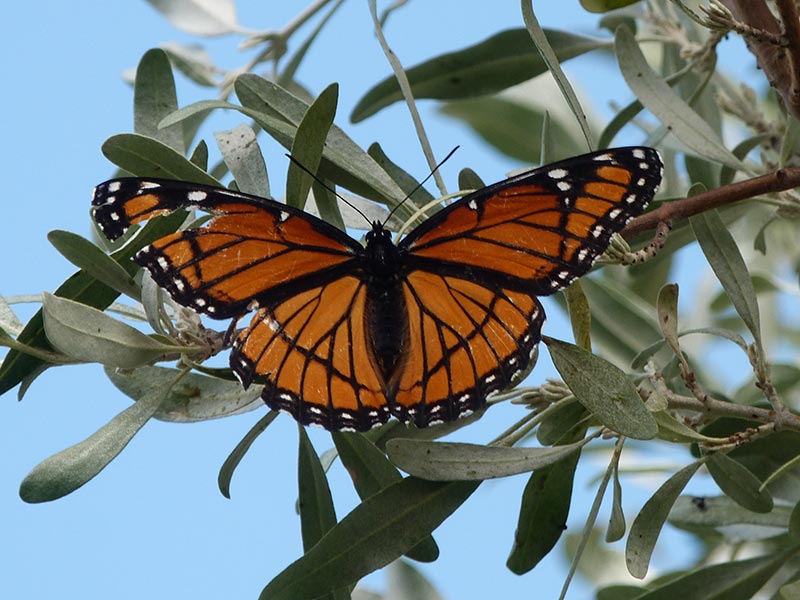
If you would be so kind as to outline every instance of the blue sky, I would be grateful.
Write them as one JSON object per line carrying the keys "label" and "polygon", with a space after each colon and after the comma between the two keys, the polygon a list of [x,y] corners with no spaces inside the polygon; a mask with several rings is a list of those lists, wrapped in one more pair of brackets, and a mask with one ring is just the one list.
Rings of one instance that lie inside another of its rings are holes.
{"label": "blue sky", "polygon": [[[255,445],[235,474],[230,501],[218,493],[215,478],[223,460],[261,412],[192,426],[151,422],[104,472],[82,489],[55,503],[28,506],[18,498],[18,483],[37,462],[87,437],[130,404],[106,379],[97,365],[52,369],[37,381],[20,404],[12,391],[0,400],[0,597],[22,599],[55,597],[108,598],[217,597],[255,598],[266,582],[301,554],[299,524],[294,509],[296,493],[296,429],[289,417],[281,417]],[[144,51],[166,41],[197,41],[174,28],[145,2],[59,1],[13,2],[6,10],[6,30],[0,44],[6,90],[2,106],[3,161],[6,166],[4,217],[0,223],[0,294],[13,295],[52,290],[75,270],[46,241],[47,231],[61,228],[89,236],[89,199],[93,186],[114,172],[99,150],[106,137],[132,129],[132,94],[120,73],[135,66]],[[567,564],[557,551],[533,572],[520,578],[505,570],[525,476],[484,484],[460,511],[438,531],[441,560],[421,568],[446,598],[529,595],[556,597]],[[319,92],[331,81],[340,81],[340,123],[363,148],[376,139],[407,171],[423,176],[427,171],[405,110],[398,105],[359,125],[350,125],[345,117],[363,92],[390,72],[372,31],[366,2],[347,2],[315,46],[299,77],[312,92]],[[438,53],[467,46],[503,29],[522,26],[518,3],[467,3],[451,0],[435,3],[415,2],[393,16],[385,33],[406,66]],[[472,133],[457,124],[437,118],[434,103],[422,103],[435,150],[441,156],[456,144],[463,148],[442,171],[452,190],[458,169],[469,164],[489,183],[522,165],[488,151]],[[279,29],[307,3],[239,1],[239,22],[253,29]],[[590,33],[596,17],[582,13],[576,0],[536,3],[542,25]],[[499,407],[470,433],[471,440],[486,441],[515,417],[514,407]],[[208,41],[214,59],[226,68],[243,64],[249,55],[236,52],[237,37]],[[586,482],[603,467],[598,462],[582,472],[570,531],[578,530],[592,494]],[[330,475],[340,518],[355,504],[355,496],[339,464]],[[569,340],[569,329],[550,302],[547,334]],[[183,104],[213,96],[179,78],[179,100]],[[596,77],[592,60],[580,60],[566,69],[577,79]],[[285,158],[269,145],[270,179],[285,169]],[[219,115],[212,129],[228,129],[242,121],[238,115]],[[313,429],[311,438],[320,453],[332,445],[326,433]],[[544,359],[531,380],[539,383],[554,372]],[[587,597],[588,589],[576,583],[571,598]],[[610,94],[622,102],[631,98],[625,89]],[[384,579],[373,575],[368,584],[381,588]],[[204,132],[214,154],[213,136]],[[19,309],[25,319],[32,310]]]}

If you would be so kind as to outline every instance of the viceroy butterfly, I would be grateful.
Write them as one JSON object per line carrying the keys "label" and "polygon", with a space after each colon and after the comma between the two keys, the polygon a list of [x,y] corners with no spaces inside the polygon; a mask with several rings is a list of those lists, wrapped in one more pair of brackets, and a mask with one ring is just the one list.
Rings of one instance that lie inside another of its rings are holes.
{"label": "viceroy butterfly", "polygon": [[660,184],[663,168],[657,151],[641,146],[595,152],[531,170],[474,192],[434,214],[395,244],[382,223],[374,222],[364,245],[318,217],[275,201],[223,189],[170,180],[130,178],[110,180],[94,188],[93,215],[102,232],[113,241],[133,224],[187,206],[213,213],[207,225],[169,235],[142,249],[134,258],[180,304],[217,319],[238,319],[255,310],[251,323],[234,337],[230,359],[231,368],[246,388],[258,376],[265,376],[263,399],[269,407],[289,413],[302,424],[318,424],[330,430],[367,430],[387,421],[390,415],[422,427],[452,420],[481,408],[487,399],[513,384],[531,363],[546,313],[536,296],[552,294],[587,272],[618,230],[643,211]]}

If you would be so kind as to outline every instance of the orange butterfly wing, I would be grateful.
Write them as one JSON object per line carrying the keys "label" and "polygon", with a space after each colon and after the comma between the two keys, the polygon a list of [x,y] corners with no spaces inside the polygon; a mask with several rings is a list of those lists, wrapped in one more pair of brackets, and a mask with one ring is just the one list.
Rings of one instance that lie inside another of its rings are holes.
{"label": "orange butterfly wing", "polygon": [[530,171],[472,193],[422,223],[398,244],[408,265],[403,287],[410,328],[406,364],[393,378],[393,412],[401,418],[406,415],[420,425],[449,420],[480,408],[487,398],[511,386],[529,365],[546,315],[536,296],[552,294],[587,272],[609,243],[611,235],[644,210],[660,184],[663,166],[657,152],[648,148],[621,148],[588,154]]}
{"label": "orange butterfly wing", "polygon": [[105,234],[115,240],[132,224],[183,207],[197,207],[215,215],[207,225],[161,238],[135,257],[176,301],[215,318],[240,318],[247,312],[256,311],[248,327],[236,334],[230,359],[232,369],[247,387],[257,376],[265,376],[263,399],[272,408],[287,411],[302,423],[315,423],[330,429],[364,430],[386,421],[390,414],[421,426],[448,421],[482,407],[486,399],[515,383],[530,365],[546,315],[536,296],[554,293],[585,273],[608,245],[611,235],[644,209],[660,184],[661,162],[656,151],[645,148],[624,148],[589,154],[531,171],[475,192],[439,212],[414,230],[395,247],[380,224],[374,224],[372,238],[384,240],[367,248],[320,219],[276,202],[225,190],[166,180],[119,179],[99,185],[95,192],[93,215]]}
{"label": "orange butterfly wing", "polygon": [[231,368],[247,388],[258,375],[266,376],[263,398],[271,408],[288,412],[303,423],[315,423],[330,429],[368,429],[388,419],[387,401],[371,355],[371,346],[365,326],[365,284],[355,276],[357,256],[364,251],[362,245],[331,225],[304,212],[273,201],[231,191],[169,180],[117,179],[96,187],[93,212],[102,231],[114,240],[132,224],[184,207],[195,207],[215,215],[206,226],[170,234],[138,252],[135,260],[150,271],[152,277],[179,303],[216,319],[237,318],[256,309],[249,326],[236,336],[230,358]]}

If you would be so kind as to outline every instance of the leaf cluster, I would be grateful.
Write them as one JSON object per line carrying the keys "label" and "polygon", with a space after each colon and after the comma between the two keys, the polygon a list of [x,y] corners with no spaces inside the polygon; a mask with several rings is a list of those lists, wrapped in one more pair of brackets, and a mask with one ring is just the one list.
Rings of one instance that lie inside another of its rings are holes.
{"label": "leaf cluster", "polygon": [[[570,577],[595,550],[597,520],[610,483],[612,492],[605,542],[625,539],[624,562],[632,578],[644,579],[662,529],[667,523],[695,534],[707,551],[693,568],[642,584],[605,586],[598,599],[658,598],[681,593],[694,597],[748,598],[763,588],[781,598],[796,593],[800,487],[796,486],[800,423],[796,410],[800,368],[795,362],[771,363],[768,352],[782,343],[796,348],[800,337],[775,311],[762,312],[759,306],[790,285],[778,279],[775,264],[797,268],[800,250],[790,222],[798,212],[798,197],[791,189],[749,202],[701,210],[690,219],[672,224],[668,240],[639,255],[620,238],[612,255],[626,263],[648,261],[629,270],[612,266],[571,286],[559,300],[569,313],[577,345],[546,337],[544,342],[562,381],[512,389],[491,401],[516,403],[523,416],[489,442],[436,441],[480,417],[418,431],[393,422],[366,434],[334,433],[324,462],[299,427],[298,502],[304,554],[265,586],[262,598],[347,598],[360,578],[391,563],[405,584],[435,594],[402,558],[435,561],[440,551],[432,533],[489,478],[527,476],[507,565],[517,575],[533,570],[562,537],[571,506],[574,476],[582,457],[595,450],[610,458],[589,511],[576,547]],[[594,147],[609,147],[623,131],[661,149],[667,166],[664,204],[772,171],[798,155],[795,118],[729,79],[715,67],[716,31],[667,2],[653,2],[649,13],[616,13],[601,20],[615,35],[595,38],[540,27],[529,2],[522,2],[522,27],[489,35],[484,40],[396,72],[364,93],[349,117],[361,122],[396,102],[441,101],[441,112],[470,126],[498,151],[532,162],[545,162]],[[388,226],[398,229],[442,205],[375,143],[365,151],[336,123],[338,84],[312,95],[296,79],[297,68],[341,2],[316,2],[302,19],[319,19],[313,31],[289,57],[286,44],[298,31],[296,24],[278,32],[252,32],[239,26],[228,2],[202,9],[190,3],[153,2],[175,25],[199,35],[239,34],[260,50],[257,58],[236,74],[216,68],[205,53],[175,45],[146,52],[137,66],[134,89],[134,131],[109,137],[101,151],[124,174],[232,186],[252,194],[282,196],[289,205],[313,210],[338,227],[363,228],[364,220],[331,192],[337,190],[370,219],[382,219],[400,205]],[[46,369],[77,363],[101,363],[112,383],[135,403],[85,440],[43,461],[21,482],[20,495],[27,502],[53,501],[87,483],[112,461],[147,421],[195,422],[262,409],[258,386],[243,391],[228,369],[203,364],[223,349],[225,336],[167,298],[130,260],[138,249],[197,220],[183,211],[133,229],[116,245],[54,230],[48,241],[80,270],[42,299],[41,309],[23,327],[6,301],[0,299],[0,342],[10,348],[0,367],[0,394],[20,384],[20,396]],[[588,53],[612,54],[635,100],[618,108],[597,135],[560,63]],[[628,527],[622,500],[626,450],[668,447],[684,460],[640,508]],[[680,327],[678,286],[672,281],[676,251],[696,241],[718,291],[688,317],[694,326]],[[506,92],[548,72],[554,76],[568,110],[559,118]],[[717,376],[696,334],[739,350],[749,379],[736,390]],[[325,474],[335,457],[344,465],[362,502],[339,520]],[[259,418],[221,467],[218,488],[228,498],[235,468],[278,415],[269,412]],[[289,164],[284,192],[271,191],[267,166],[258,143],[266,136],[277,142],[308,170]],[[212,166],[208,142],[197,138],[198,128],[220,110],[237,111],[244,123],[214,135],[221,160]],[[220,94],[180,108],[175,91],[174,70]],[[697,498],[682,494],[698,473],[707,474],[720,490],[717,496]],[[736,125],[745,138],[733,147],[725,141],[723,125]],[[600,13],[630,2],[591,1],[586,8]],[[727,552],[732,560],[718,565],[705,561],[715,552]],[[424,130],[417,128],[422,151],[432,156]],[[391,13],[379,15],[371,4],[378,33]],[[274,66],[271,78],[253,72],[266,62]],[[474,172],[464,172],[459,182],[481,183]],[[743,547],[757,553],[753,558],[734,559]],[[648,249],[646,235],[628,241]]]}

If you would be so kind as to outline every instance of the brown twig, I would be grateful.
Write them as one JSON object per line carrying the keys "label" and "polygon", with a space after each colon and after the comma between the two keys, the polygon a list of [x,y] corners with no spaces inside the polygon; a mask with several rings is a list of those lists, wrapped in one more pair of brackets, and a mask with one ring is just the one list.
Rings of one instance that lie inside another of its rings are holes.
{"label": "brown twig", "polygon": [[[782,98],[788,111],[800,120],[800,74],[797,69],[800,64],[800,25],[794,0],[774,0],[781,20],[772,13],[765,0],[719,0],[736,19],[754,30],[765,32],[767,36],[744,35],[745,41],[764,72],[770,84]],[[771,40],[780,35],[783,44],[777,45]]]}
{"label": "brown twig", "polygon": [[[798,69],[800,65],[800,21],[795,0],[776,0],[776,6],[781,20],[786,41],[786,52],[787,68],[791,77],[786,87],[786,95],[784,99],[788,105],[796,109],[800,104],[800,73]],[[794,109],[793,113],[797,118],[798,112]]]}
{"label": "brown twig", "polygon": [[624,238],[629,239],[640,233],[655,229],[660,222],[673,224],[678,220],[759,195],[783,191],[800,186],[800,167],[787,167],[755,178],[733,183],[683,199],[665,203],[656,209],[632,220],[621,232]]}

